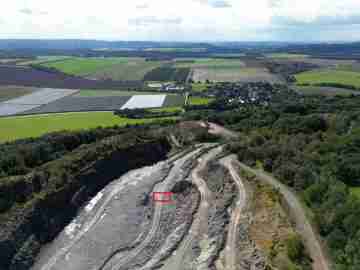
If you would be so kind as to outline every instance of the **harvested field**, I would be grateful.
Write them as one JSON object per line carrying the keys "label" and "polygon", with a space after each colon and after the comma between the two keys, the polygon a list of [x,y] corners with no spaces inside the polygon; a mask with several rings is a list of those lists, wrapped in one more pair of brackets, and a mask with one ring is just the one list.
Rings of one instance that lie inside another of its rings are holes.
{"label": "harvested field", "polygon": [[99,80],[92,80],[78,77],[70,76],[61,73],[49,72],[31,68],[14,66],[13,67],[5,66],[0,66],[0,85],[15,85],[39,87],[70,89],[127,89],[141,89],[144,84],[140,81],[121,81]]}
{"label": "harvested field", "polygon": [[7,86],[0,86],[0,102],[6,101],[11,99],[19,97],[25,95],[30,94],[38,89],[30,87]]}
{"label": "harvested field", "polygon": [[13,99],[0,103],[0,116],[4,116],[18,114],[23,113],[26,111],[32,110],[47,104],[63,98],[74,94],[78,92],[77,90],[52,89],[41,89],[43,90],[36,91],[30,94]]}
{"label": "harvested field", "polygon": [[7,117],[0,118],[0,125],[1,129],[0,136],[0,142],[12,141],[18,139],[40,136],[50,132],[54,132],[64,130],[77,130],[95,128],[100,126],[103,127],[118,125],[120,126],[130,124],[134,124],[149,123],[155,121],[161,121],[161,119],[130,119],[117,117],[111,112],[88,112],[84,113],[68,113],[44,115]]}
{"label": "harvested field", "polygon": [[280,82],[280,79],[275,75],[269,73],[267,69],[263,68],[197,68],[194,70],[193,79],[196,82],[206,82],[207,80],[215,82],[238,82],[236,81],[247,82],[266,81],[274,83]]}
{"label": "harvested field", "polygon": [[162,107],[166,98],[166,95],[135,95],[137,96],[133,96],[120,108],[123,109],[127,109],[146,108],[155,108]]}
{"label": "harvested field", "polygon": [[17,62],[17,65],[25,66],[28,65],[43,64],[58,61],[63,61],[63,60],[71,58],[70,56],[40,56],[33,60],[21,60]]}
{"label": "harvested field", "polygon": [[106,68],[99,69],[99,70],[90,74],[86,75],[91,78],[101,79],[124,80],[124,81],[128,80],[132,81],[143,80],[145,75],[155,69],[160,67],[165,62],[155,61],[147,61],[143,58],[128,58],[128,61],[113,65],[113,66]]}
{"label": "harvested field", "polygon": [[187,62],[183,60],[176,60],[175,66],[179,68],[214,68],[218,67],[229,68],[236,68],[245,67],[246,65],[245,63],[239,60],[233,59],[229,59],[209,58],[202,58],[200,59],[188,59],[188,61]]}

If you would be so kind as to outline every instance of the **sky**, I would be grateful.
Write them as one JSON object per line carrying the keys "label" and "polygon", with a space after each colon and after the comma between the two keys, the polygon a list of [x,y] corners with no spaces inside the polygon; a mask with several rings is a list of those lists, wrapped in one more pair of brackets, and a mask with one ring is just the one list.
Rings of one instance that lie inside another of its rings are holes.
{"label": "sky", "polygon": [[335,41],[360,41],[360,0],[129,0],[104,0],[100,1],[78,0],[2,0],[0,12],[0,38],[35,38],[57,39],[67,38],[117,40],[183,41],[294,41],[298,42]]}

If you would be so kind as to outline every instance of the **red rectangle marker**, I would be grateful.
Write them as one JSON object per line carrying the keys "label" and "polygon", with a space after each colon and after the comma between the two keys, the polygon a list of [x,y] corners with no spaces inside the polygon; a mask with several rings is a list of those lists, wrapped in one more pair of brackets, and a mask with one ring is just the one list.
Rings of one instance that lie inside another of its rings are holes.
{"label": "red rectangle marker", "polygon": [[173,200],[172,201],[173,193],[171,192],[153,192],[153,201],[156,202],[167,203],[171,203]]}

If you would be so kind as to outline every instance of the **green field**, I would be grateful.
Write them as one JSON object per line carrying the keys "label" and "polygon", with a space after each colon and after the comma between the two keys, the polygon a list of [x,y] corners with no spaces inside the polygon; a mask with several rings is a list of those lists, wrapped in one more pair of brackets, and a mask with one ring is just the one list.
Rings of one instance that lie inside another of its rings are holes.
{"label": "green field", "polygon": [[192,90],[197,92],[201,92],[206,90],[208,86],[212,85],[211,84],[203,83],[193,83],[192,86]]}
{"label": "green field", "polygon": [[350,190],[351,194],[355,196],[360,199],[360,187],[352,187],[354,188],[350,188]]}
{"label": "green field", "polygon": [[0,118],[0,142],[12,141],[18,139],[33,137],[37,137],[50,132],[65,130],[77,130],[95,128],[100,126],[104,127],[118,125],[150,123],[149,122],[160,120],[146,119],[130,119],[117,117],[111,112],[88,112],[84,113],[67,113],[43,115],[8,117]]}
{"label": "green field", "polygon": [[360,91],[344,89],[342,88],[328,87],[308,86],[296,86],[295,89],[296,90],[301,93],[305,95],[314,95],[333,96],[339,95],[342,96],[348,96],[353,94],[358,95],[360,95]]}
{"label": "green field", "polygon": [[347,71],[339,70],[317,70],[301,73],[296,75],[297,82],[300,84],[313,84],[311,85],[322,83],[334,83],[347,85],[351,85],[356,87],[360,87],[360,73],[358,72]]}
{"label": "green field", "polygon": [[102,69],[108,68],[118,64],[127,63],[129,59],[125,58],[84,58],[75,57],[60,61],[45,63],[44,66],[51,68],[55,68],[65,73],[82,76],[91,74],[96,72]]}
{"label": "green field", "polygon": [[189,105],[207,105],[215,99],[201,97],[197,97],[191,96],[189,99]]}
{"label": "green field", "polygon": [[84,58],[75,57],[60,61],[44,63],[43,66],[54,68],[68,74],[80,76],[85,76],[98,79],[128,80],[142,80],[145,74],[154,69],[164,64],[164,62],[158,61],[146,61],[145,58],[130,57],[106,58]]}

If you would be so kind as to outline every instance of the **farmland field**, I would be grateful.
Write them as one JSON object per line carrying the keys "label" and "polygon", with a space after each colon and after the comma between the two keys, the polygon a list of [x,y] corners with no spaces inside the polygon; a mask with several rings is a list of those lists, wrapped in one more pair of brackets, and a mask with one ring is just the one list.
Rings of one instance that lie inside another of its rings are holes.
{"label": "farmland field", "polygon": [[233,59],[228,59],[208,58],[204,58],[200,59],[187,59],[189,61],[184,61],[185,59],[179,60],[178,59],[174,66],[181,68],[221,68],[236,68],[245,67],[246,65],[245,63],[239,60]]}
{"label": "farmland field", "polygon": [[329,87],[306,86],[297,86],[296,85],[295,90],[305,95],[317,95],[332,96],[339,95],[344,96],[348,96],[352,94],[356,95],[360,95],[360,91],[354,90],[350,90],[341,88]]}
{"label": "farmland field", "polygon": [[166,107],[183,106],[184,98],[179,95],[154,94],[152,93],[147,95],[143,93],[140,95],[133,95],[128,92],[128,95],[119,95],[113,96],[109,95],[99,96],[101,95],[93,96],[72,95],[37,107],[30,107],[26,110],[18,112],[18,114],[41,114],[50,113],[73,112],[105,111],[113,111],[121,109],[146,108],[155,108]]}
{"label": "farmland field", "polygon": [[45,115],[8,117],[0,118],[0,142],[10,141],[23,138],[36,137],[40,136],[46,133],[64,130],[77,130],[95,128],[100,126],[104,127],[118,125],[120,126],[128,124],[134,124],[147,123],[159,120],[147,119],[130,119],[117,117],[111,112],[88,112],[84,113],[68,113]]}
{"label": "farmland field", "polygon": [[300,84],[304,84],[305,83],[315,85],[313,84],[328,83],[341,84],[345,85],[349,85],[357,87],[360,87],[360,72],[347,71],[337,70],[317,70],[301,73],[296,75],[297,82]]}
{"label": "farmland field", "polygon": [[300,54],[284,53],[273,53],[269,54],[266,54],[266,57],[271,58],[276,58],[293,59],[297,59],[308,58],[309,56],[310,55]]}
{"label": "farmland field", "polygon": [[159,81],[157,82],[166,81],[164,82],[170,81],[174,81],[185,82],[189,74],[190,70],[189,68],[182,68],[164,67],[160,67],[155,69],[154,69],[146,74],[144,77],[145,82],[146,81]]}
{"label": "farmland field", "polygon": [[195,68],[193,75],[193,80],[196,82],[205,82],[208,80],[214,82],[235,82],[239,81],[244,82],[263,81],[276,82],[280,82],[276,75],[271,74],[264,68]]}
{"label": "farmland field", "polygon": [[135,95],[130,98],[121,108],[122,109],[128,109],[147,108],[158,108],[162,107],[166,98],[166,95]]}
{"label": "farmland field", "polygon": [[164,62],[156,61],[147,61],[143,58],[130,58],[121,57],[117,58],[73,58],[62,61],[51,62],[44,64],[44,66],[54,68],[68,74],[99,79],[125,80],[134,81],[143,79],[144,75],[153,69],[161,66]]}
{"label": "farmland field", "polygon": [[0,103],[0,116],[4,116],[18,114],[23,113],[30,110],[36,110],[40,107],[42,108],[43,106],[58,100],[62,100],[64,97],[72,95],[78,92],[77,90],[52,89],[51,89],[46,88],[36,91],[29,94],[12,99],[8,100],[4,102]]}
{"label": "farmland field", "polygon": [[100,80],[92,80],[79,77],[69,76],[59,73],[47,72],[40,70],[27,67],[11,66],[0,66],[0,85],[16,85],[38,87],[45,88],[43,87],[69,89],[117,89],[141,89],[143,85],[142,81],[122,81]]}
{"label": "farmland field", "polygon": [[158,68],[164,64],[164,62],[158,61],[146,61],[142,58],[128,58],[128,61],[117,64],[110,67],[101,69],[89,75],[89,77],[100,79],[126,80],[135,81],[139,80],[143,80],[145,75],[149,72],[157,68]]}
{"label": "farmland field", "polygon": [[16,64],[19,65],[24,66],[28,65],[37,64],[44,64],[50,62],[60,61],[71,58],[70,56],[40,56],[33,60],[28,60],[20,61]]}
{"label": "farmland field", "polygon": [[0,102],[6,101],[10,99],[16,98],[27,94],[31,94],[32,92],[36,91],[36,88],[28,87],[9,86],[1,86],[0,89]]}
{"label": "farmland field", "polygon": [[163,107],[172,107],[183,106],[185,101],[184,97],[180,95],[167,95],[167,96],[164,102]]}

